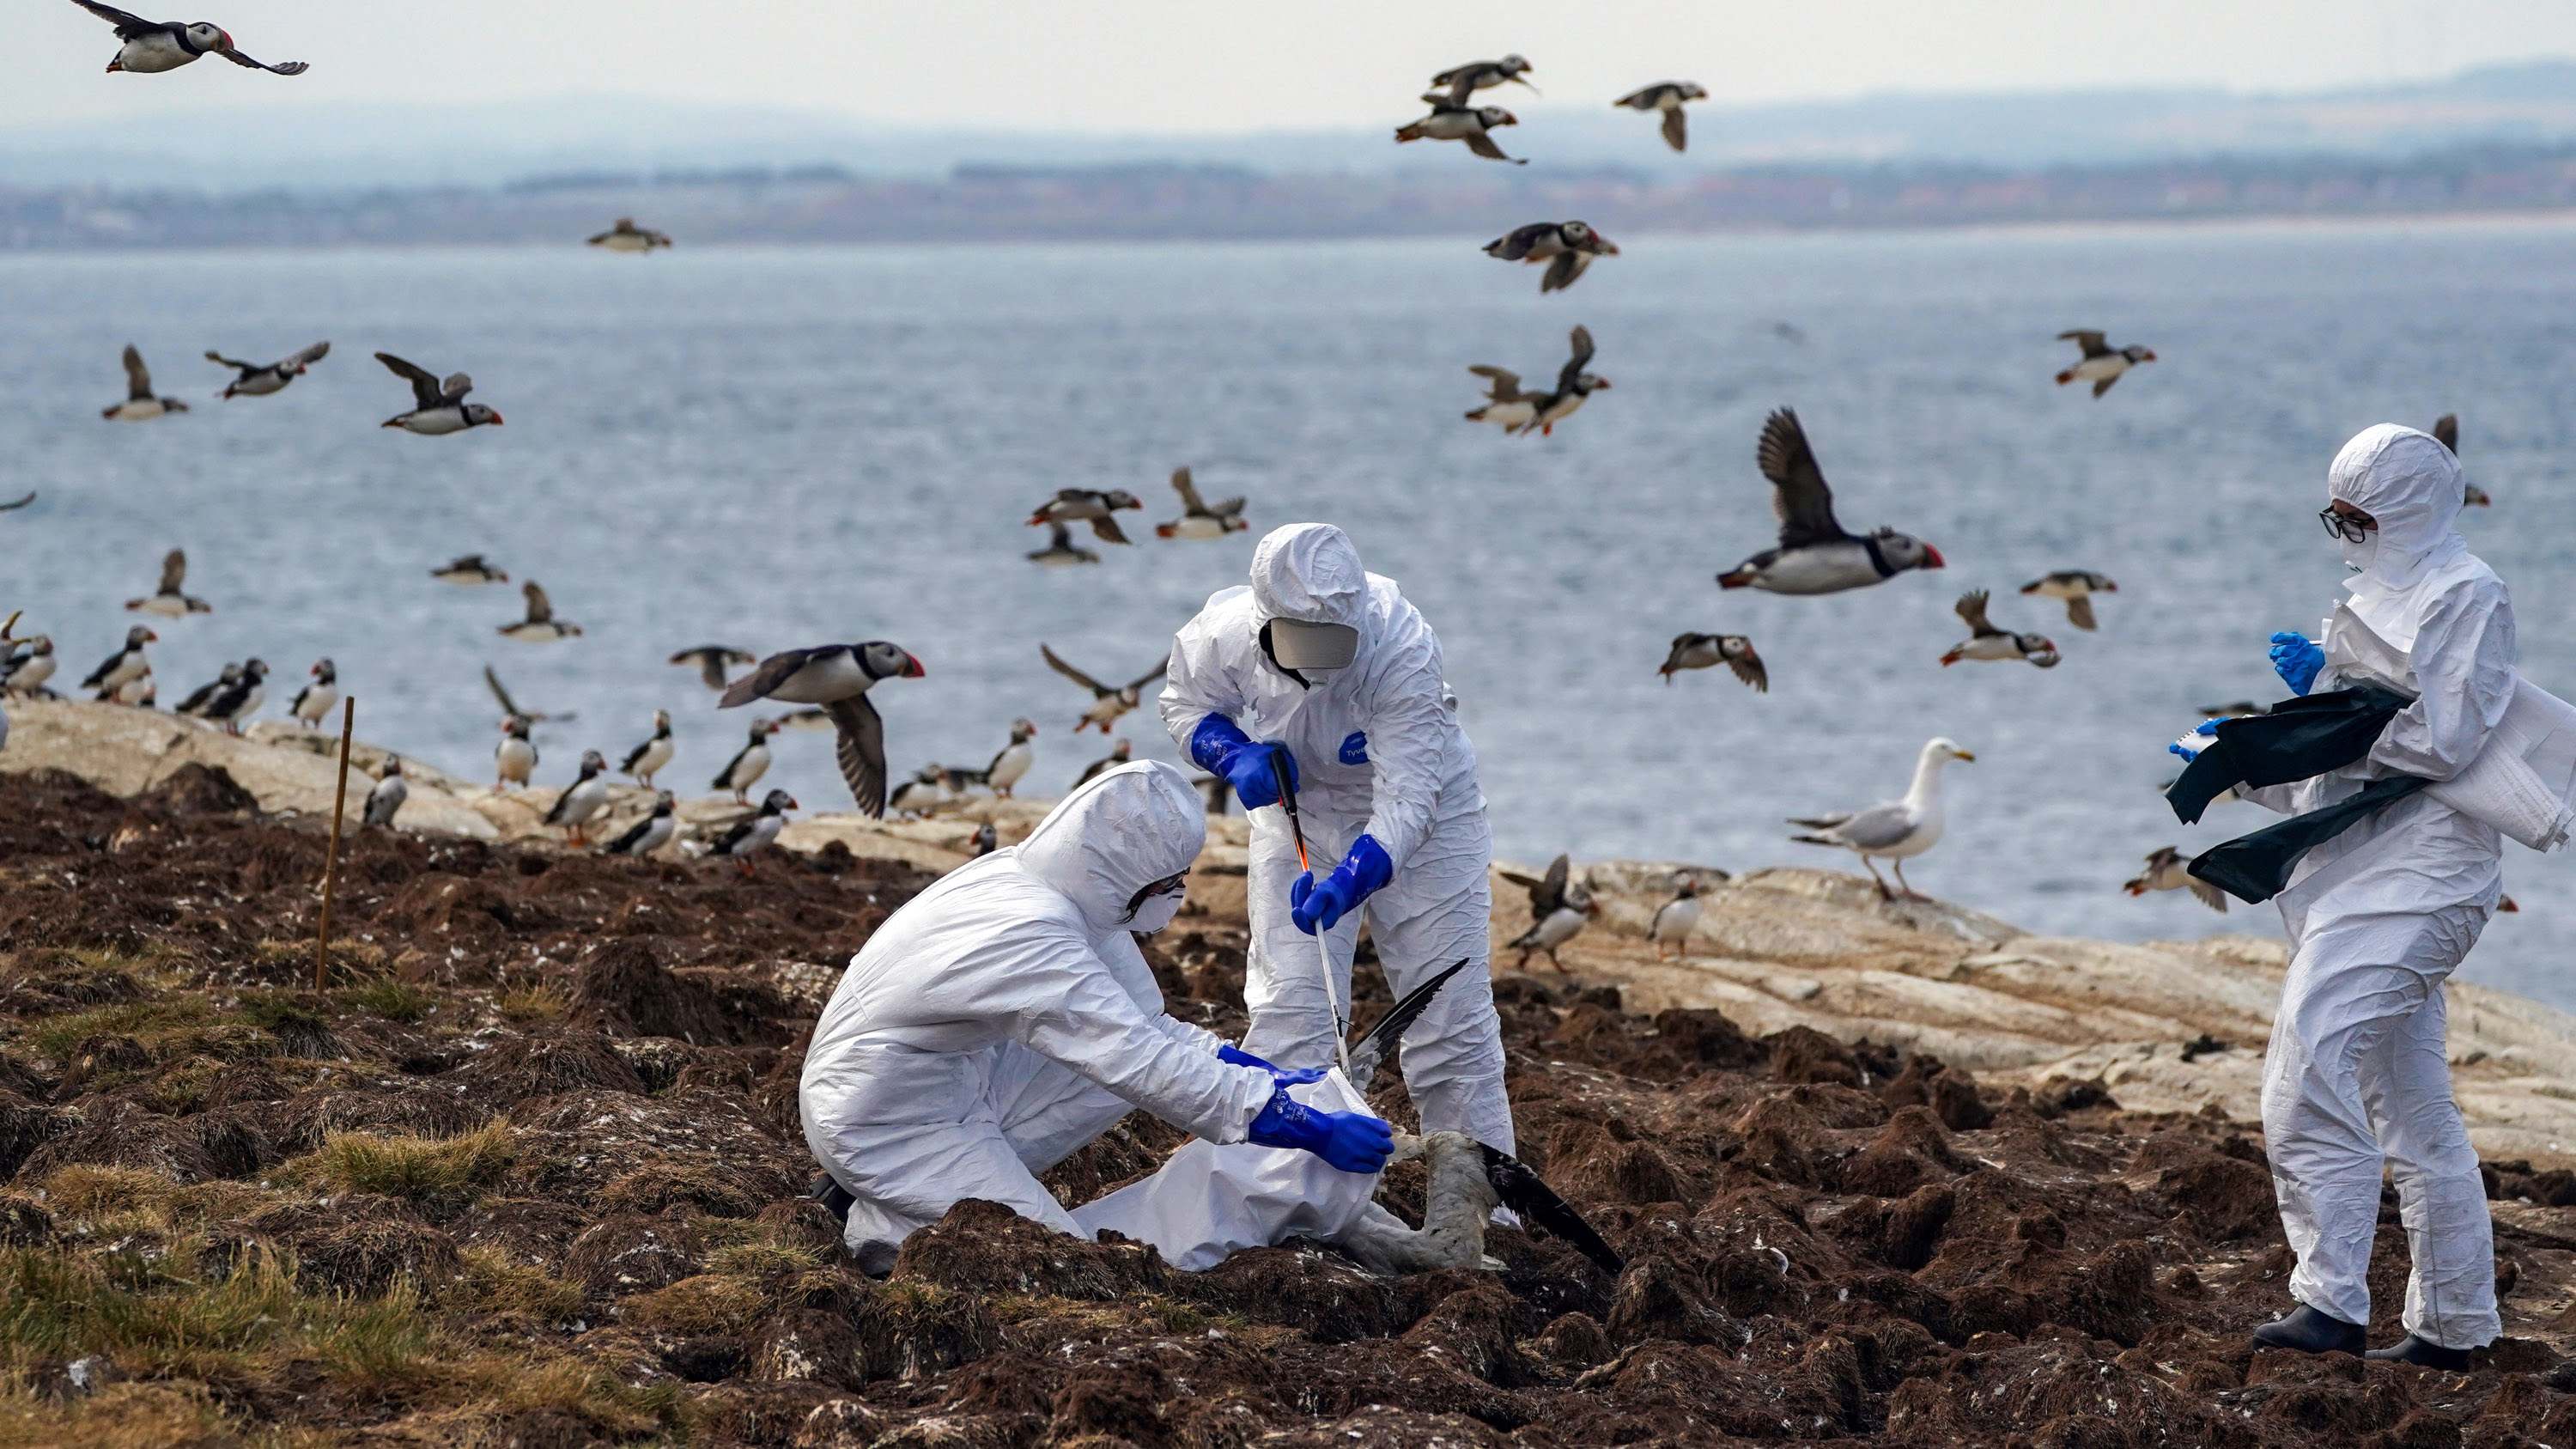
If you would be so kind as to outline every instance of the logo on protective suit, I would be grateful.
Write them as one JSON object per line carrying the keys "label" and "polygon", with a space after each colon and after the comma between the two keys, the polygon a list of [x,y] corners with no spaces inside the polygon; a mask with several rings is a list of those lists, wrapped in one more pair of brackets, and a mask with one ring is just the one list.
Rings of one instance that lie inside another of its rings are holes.
{"label": "logo on protective suit", "polygon": [[1369,764],[1366,748],[1367,742],[1364,732],[1354,731],[1341,742],[1338,754],[1341,764],[1355,766]]}

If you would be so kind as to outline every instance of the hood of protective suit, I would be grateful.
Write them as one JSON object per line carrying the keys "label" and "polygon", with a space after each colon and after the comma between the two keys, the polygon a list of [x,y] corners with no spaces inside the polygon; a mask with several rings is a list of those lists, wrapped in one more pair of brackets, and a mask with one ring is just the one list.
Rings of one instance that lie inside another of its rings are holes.
{"label": "hood of protective suit", "polygon": [[2329,471],[2329,495],[2370,513],[2377,526],[2362,573],[2349,582],[2354,610],[2380,634],[2402,648],[2410,645],[2418,622],[2405,597],[2446,570],[2441,566],[2467,556],[2466,543],[2452,527],[2464,499],[2464,478],[2455,455],[2428,434],[2401,425],[2381,423],[2353,437],[2338,454]]}
{"label": "hood of protective suit", "polygon": [[1204,806],[1178,769],[1160,761],[1137,761],[1108,770],[1064,799],[1014,851],[1023,871],[1072,899],[1095,934],[1127,930],[1128,902],[1142,886],[1186,870],[1203,850],[1206,833]]}
{"label": "hood of protective suit", "polygon": [[1344,625],[1359,631],[1365,641],[1369,611],[1369,579],[1355,547],[1340,529],[1325,523],[1302,523],[1282,526],[1266,535],[1257,545],[1250,569],[1250,585],[1262,620],[1277,618]]}

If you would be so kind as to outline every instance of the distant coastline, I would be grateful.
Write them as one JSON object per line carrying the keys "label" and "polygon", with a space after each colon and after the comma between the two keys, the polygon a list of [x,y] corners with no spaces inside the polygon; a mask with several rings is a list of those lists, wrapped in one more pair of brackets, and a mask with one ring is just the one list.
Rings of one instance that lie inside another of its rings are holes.
{"label": "distant coastline", "polygon": [[693,244],[974,241],[1277,240],[1445,235],[1540,217],[1580,216],[1612,232],[1742,233],[2233,222],[2545,218],[2576,210],[2576,145],[2463,147],[2396,160],[2346,155],[2245,156],[2029,169],[1937,164],[1749,167],[1673,179],[1608,168],[1538,175],[1464,166],[1439,174],[1268,173],[1232,165],[1134,164],[1058,167],[961,164],[939,181],[868,176],[829,165],[530,177],[499,186],[224,193],[87,186],[0,187],[0,250],[74,251],[255,246],[512,245],[586,234],[610,216],[633,213]]}

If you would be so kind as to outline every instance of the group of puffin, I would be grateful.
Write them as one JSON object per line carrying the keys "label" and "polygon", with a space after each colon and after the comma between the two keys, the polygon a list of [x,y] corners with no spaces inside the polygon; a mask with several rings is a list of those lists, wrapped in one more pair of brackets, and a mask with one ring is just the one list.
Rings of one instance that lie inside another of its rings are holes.
{"label": "group of puffin", "polygon": [[[374,355],[386,368],[412,384],[414,406],[382,421],[381,427],[398,428],[424,436],[437,436],[505,422],[499,412],[483,404],[463,401],[473,386],[470,376],[460,371],[441,379],[421,367],[381,350]],[[247,363],[208,349],[205,359],[235,370],[238,375],[217,396],[224,399],[273,395],[281,391],[329,354],[331,342],[324,340],[269,364]],[[137,347],[128,343],[121,356],[128,387],[126,399],[102,410],[101,417],[117,422],[147,422],[190,410],[180,398],[156,395],[151,374]]]}

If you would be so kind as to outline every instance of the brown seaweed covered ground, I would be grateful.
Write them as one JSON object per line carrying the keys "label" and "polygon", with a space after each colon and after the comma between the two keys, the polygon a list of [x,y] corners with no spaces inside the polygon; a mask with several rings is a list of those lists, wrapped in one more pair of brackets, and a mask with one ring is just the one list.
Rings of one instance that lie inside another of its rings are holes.
{"label": "brown seaweed covered ground", "polygon": [[[1285,1246],[1182,1275],[1136,1244],[1078,1244],[974,1202],[913,1239],[889,1282],[845,1267],[830,1218],[798,1193],[812,1171],[793,1118],[801,1035],[850,950],[929,877],[841,853],[770,857],[756,874],[373,831],[348,846],[330,982],[313,990],[309,946],[323,843],[310,822],[261,820],[222,775],[191,766],[131,803],[54,772],[0,779],[0,1445],[1042,1445],[1642,1445],[2409,1446],[2576,1445],[2576,1374],[2561,1321],[2576,1274],[2576,1182],[2494,1163],[2491,1191],[2518,1202],[2498,1238],[2509,1337],[2463,1375],[2249,1352],[2245,1331],[2286,1308],[2287,1268],[2257,1130],[2244,1122],[2126,1113],[2095,1088],[1992,1100],[1966,1074],[1796,1030],[1756,1042],[1711,1011],[1622,1015],[1615,986],[1500,980],[1523,1150],[1630,1260],[1614,1280],[1560,1242],[1498,1230],[1489,1245],[1506,1269],[1374,1279],[1325,1249]],[[1240,925],[1185,917],[1156,959],[1176,1012],[1240,1025]],[[1150,1168],[1175,1134],[1137,1119],[1050,1174],[1070,1201]],[[2392,1201],[2382,1218],[2377,1298],[2393,1321],[2405,1252]],[[1399,1211],[1421,1186],[1410,1168],[1389,1181]]]}

